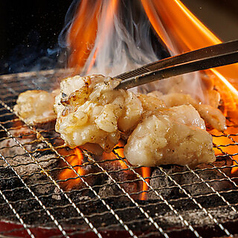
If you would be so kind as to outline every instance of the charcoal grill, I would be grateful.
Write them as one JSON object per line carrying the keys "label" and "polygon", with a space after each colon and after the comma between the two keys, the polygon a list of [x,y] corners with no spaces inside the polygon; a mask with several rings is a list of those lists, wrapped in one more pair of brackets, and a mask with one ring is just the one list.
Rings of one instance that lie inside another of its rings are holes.
{"label": "charcoal grill", "polygon": [[[238,201],[237,173],[231,174],[231,169],[235,167],[234,161],[238,155],[238,126],[231,118],[227,118],[228,129],[224,132],[210,131],[214,139],[214,146],[217,156],[217,160],[214,164],[202,165],[194,168],[175,166],[164,166],[152,169],[151,177],[143,178],[140,172],[141,168],[131,166],[118,154],[114,161],[104,160],[98,160],[96,156],[86,149],[83,150],[84,160],[81,166],[90,172],[83,175],[78,174],[77,166],[72,166],[67,159],[74,152],[67,148],[52,127],[44,128],[34,128],[23,123],[12,111],[19,93],[31,89],[52,90],[56,85],[57,79],[64,77],[68,72],[64,70],[48,70],[50,71],[31,72],[1,76],[0,95],[0,226],[0,236],[11,237],[127,237],[230,237],[238,233],[237,229],[238,221]],[[80,178],[80,186],[68,190],[63,188],[65,183]],[[75,175],[66,179],[59,179],[58,174],[67,168],[72,170]],[[141,201],[140,196],[143,192],[141,188],[142,183],[148,184],[147,199]],[[119,160],[124,163],[125,167],[116,166],[112,169],[108,164]],[[113,151],[117,155],[117,147]]]}

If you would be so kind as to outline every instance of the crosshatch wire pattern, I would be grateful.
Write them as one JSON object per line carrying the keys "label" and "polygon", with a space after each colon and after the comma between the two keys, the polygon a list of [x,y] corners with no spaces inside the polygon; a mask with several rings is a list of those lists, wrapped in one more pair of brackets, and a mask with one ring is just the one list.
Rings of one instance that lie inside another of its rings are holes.
{"label": "crosshatch wire pattern", "polygon": [[[0,95],[0,217],[0,234],[4,236],[36,237],[42,234],[55,237],[75,237],[79,235],[84,235],[90,237],[106,237],[110,235],[120,235],[126,237],[151,237],[160,235],[162,237],[175,237],[183,234],[189,237],[216,236],[231,236],[236,233],[236,225],[238,221],[237,184],[237,173],[231,174],[231,169],[235,167],[233,162],[238,156],[238,126],[231,119],[227,120],[228,128],[226,132],[209,131],[213,136],[217,161],[213,164],[193,168],[176,166],[164,166],[152,169],[150,177],[143,178],[140,167],[130,166],[125,159],[115,149],[113,158],[99,159],[87,150],[82,150],[83,158],[82,164],[71,164],[69,159],[75,157],[75,151],[65,147],[60,138],[53,128],[42,129],[31,127],[23,123],[13,112],[13,107],[19,94],[30,89],[39,89],[48,90],[54,88],[55,79],[62,77],[65,71],[51,71],[35,72],[1,76]],[[63,173],[69,171],[69,177],[59,178],[59,174]],[[78,186],[71,186],[72,181],[77,181]],[[80,174],[80,168],[84,169],[85,173]],[[142,194],[146,195],[146,199],[141,199]]]}

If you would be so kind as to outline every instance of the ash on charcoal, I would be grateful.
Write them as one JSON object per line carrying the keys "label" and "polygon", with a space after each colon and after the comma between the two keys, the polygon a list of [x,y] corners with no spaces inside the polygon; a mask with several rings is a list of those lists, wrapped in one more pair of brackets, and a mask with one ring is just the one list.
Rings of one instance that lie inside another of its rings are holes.
{"label": "ash on charcoal", "polygon": [[[230,176],[230,167],[232,166],[232,162],[231,159],[227,158],[226,160],[218,161],[216,161],[213,165],[209,164],[202,164],[197,166],[194,170],[195,173],[189,172],[191,171],[186,171],[181,177],[180,183],[184,189],[192,195],[196,195],[207,194],[213,192],[212,188],[218,191],[226,190],[232,188],[232,184],[226,179],[223,173],[228,174],[226,175]],[[224,165],[224,169],[220,170],[219,170],[215,168],[220,168]]]}
{"label": "ash on charcoal", "polygon": [[110,179],[107,179],[105,184],[99,189],[99,196],[104,199],[107,198],[119,195],[121,192],[115,183],[109,178]]}
{"label": "ash on charcoal", "polygon": [[52,197],[52,199],[59,200],[61,200],[61,196],[60,195],[61,193],[59,188],[57,187],[55,187]]}
{"label": "ash on charcoal", "polygon": [[[230,176],[230,174],[232,163],[231,159],[227,158],[220,161],[216,161],[213,165],[209,164],[200,164],[194,169],[194,173],[185,167],[172,165],[170,166],[164,166],[160,168],[154,168],[151,177],[150,181],[150,185],[153,189],[148,190],[148,199],[158,199],[158,195],[152,190],[154,190],[165,198],[169,199],[171,198],[185,196],[184,192],[181,190],[179,188],[176,184],[177,182],[184,190],[192,195],[202,195],[207,194],[213,192],[212,188],[218,191],[227,190],[232,188],[232,185],[225,176]],[[224,169],[217,169],[222,167]]]}
{"label": "ash on charcoal", "polygon": [[[17,174],[30,186],[32,186],[33,191],[38,194],[45,194],[53,190],[55,186],[54,186],[52,182],[50,184],[49,180],[43,171],[44,170],[48,171],[58,166],[58,160],[56,156],[53,152],[48,149],[46,144],[36,139],[34,134],[30,130],[26,128],[20,127],[19,131],[12,130],[11,133],[19,136],[15,138],[6,138],[0,142],[0,152],[3,156],[5,160],[0,160],[0,166],[6,169],[10,165]],[[2,184],[10,183],[6,179]],[[11,174],[14,174],[15,177],[16,175],[11,169]],[[10,179],[10,181],[14,181],[14,179]],[[19,142],[23,147],[18,144]],[[13,185],[12,188],[16,188]],[[24,135],[22,134],[24,131]]]}
{"label": "ash on charcoal", "polygon": [[0,167],[0,188],[1,190],[10,189],[23,186],[23,185],[19,179],[14,172],[10,168],[6,167]]}
{"label": "ash on charcoal", "polygon": [[[93,169],[92,173],[85,176],[87,180],[91,177],[95,181],[94,183],[95,187],[94,188],[98,193],[100,197],[104,198],[117,197],[119,196],[121,200],[125,199],[125,194],[122,190],[123,188],[126,193],[132,194],[138,192],[138,180],[135,173],[127,168],[122,169],[121,161],[117,159],[111,159],[111,158],[102,160],[101,156],[95,156],[89,152],[85,152],[84,162],[85,160],[87,166],[87,161],[89,167],[91,163]],[[87,168],[85,165],[83,168]],[[98,178],[95,180],[96,176]]]}
{"label": "ash on charcoal", "polygon": [[34,173],[33,175],[25,178],[24,181],[29,185],[33,192],[39,195],[52,193],[55,187],[55,185],[49,180],[47,176],[42,173]]}
{"label": "ash on charcoal", "polygon": [[[43,169],[47,169],[51,167],[56,165],[57,161],[56,155],[49,149],[45,143],[38,141],[40,140],[35,140],[35,136],[30,130],[25,128],[21,128],[20,131],[16,132],[13,131],[11,132],[17,134],[25,132],[24,137],[10,138],[3,139],[0,143],[0,153],[6,158],[7,163],[3,161],[5,160],[0,160],[0,165],[5,167],[9,165],[6,164],[10,164],[19,175],[22,176],[32,175],[33,173],[41,171],[41,166]],[[18,144],[19,142],[23,147]]]}
{"label": "ash on charcoal", "polygon": [[[36,159],[35,157],[35,161],[28,155],[24,153],[24,154],[17,153],[19,154],[13,157],[6,157],[7,162],[11,165],[18,174],[18,175],[22,176],[26,176],[31,175],[34,173],[39,172],[43,169],[49,169],[55,167],[57,163],[57,160],[54,154],[49,155],[45,155],[41,156],[38,158]],[[1,166],[7,166],[7,164],[5,163]],[[40,164],[41,166],[41,167],[39,166]]]}
{"label": "ash on charcoal", "polygon": [[[135,176],[136,175],[131,173],[131,171],[126,170],[118,170],[109,174],[112,177],[107,177],[103,184],[101,185],[99,189],[99,193],[100,197],[104,198],[104,199],[116,197],[120,199],[120,201],[124,200],[128,200],[127,196],[125,194],[122,190],[122,189],[131,196],[132,196],[138,192],[139,186],[138,180],[136,180]],[[118,184],[120,185],[118,187],[117,183]]]}
{"label": "ash on charcoal", "polygon": [[[8,158],[13,157],[17,155],[24,155],[24,153],[26,153],[23,148],[21,148],[13,138],[8,138],[0,142],[0,151],[3,156]],[[23,142],[21,143],[30,143],[31,139],[25,139],[21,141]],[[29,149],[32,147],[29,144],[24,148]],[[4,163],[0,164],[1,165]]]}
{"label": "ash on charcoal", "polygon": [[[212,219],[208,216],[203,211],[196,209],[192,210],[186,211],[181,211],[180,214],[183,218],[187,220],[190,224],[194,225],[201,226],[201,227],[211,225],[215,225],[215,223],[213,219]],[[237,213],[228,208],[220,208],[216,209],[208,209],[208,212],[216,219],[220,222],[226,222],[228,217],[229,217],[229,221],[231,219],[237,219],[238,217]],[[155,220],[159,221],[167,226],[173,227],[177,226],[181,226],[184,224],[183,223],[178,216],[176,216],[172,211],[167,213],[162,216],[157,216]]]}
{"label": "ash on charcoal", "polygon": [[[150,181],[150,185],[157,193],[161,195],[165,198],[172,197],[179,194],[179,190],[177,186],[174,183],[169,177],[164,174],[160,168],[154,168],[153,172],[152,173]],[[178,184],[181,178],[181,173],[180,173],[183,169],[182,167],[173,165],[171,166],[167,166],[163,168],[167,175],[171,176]],[[151,189],[148,193],[148,199],[158,199],[158,195],[152,190]]]}
{"label": "ash on charcoal", "polygon": [[[108,227],[109,231],[113,224],[118,224],[118,221],[112,215],[99,199],[92,194],[87,197],[82,196],[82,191],[77,190],[73,190],[67,193],[71,199],[85,216],[90,216],[91,220],[96,227]],[[78,229],[87,229],[87,226],[82,218],[72,206],[70,206],[69,201],[62,195],[60,191],[54,188],[52,192],[49,192],[47,196],[41,196],[39,197],[45,206],[50,209],[51,214],[58,220],[64,219],[64,224],[69,226],[76,225]],[[35,199],[26,200],[31,196],[27,190],[22,188],[16,193],[9,190],[8,199],[12,201],[21,199],[21,203],[16,203],[15,209],[21,213],[24,218],[24,220],[27,224],[41,226],[54,226],[48,215],[43,210]],[[108,205],[115,211],[124,222],[128,222],[128,226],[134,230],[146,231],[155,229],[145,218],[138,208],[131,203],[131,201],[118,199],[118,197],[111,199],[109,195],[105,200]],[[168,206],[160,201],[156,200],[149,200],[145,201],[138,201],[139,205],[144,208],[149,215],[164,229],[174,226],[179,227],[183,227],[178,215],[174,214]],[[188,203],[189,198],[185,198],[174,201],[171,201],[171,205],[176,208],[179,213],[185,219],[192,224],[204,226],[205,225],[214,225],[214,221],[204,216],[204,212],[200,209],[195,208]],[[211,196],[207,196],[201,197],[199,202],[221,223],[227,219],[237,219],[237,215],[230,208],[217,206],[217,197]],[[0,201],[0,206],[1,212],[0,217],[6,218],[12,213],[8,206],[4,206],[4,202]],[[237,194],[233,193],[227,193],[226,199],[233,204],[236,203]],[[22,184],[8,184],[9,188],[12,186],[16,187]],[[57,199],[52,199],[53,195],[58,195]],[[8,218],[14,221],[15,217],[12,216]],[[120,230],[120,226],[112,228]],[[5,175],[9,171],[6,168]],[[19,183],[16,178],[15,183]],[[7,182],[6,179],[2,182]]]}
{"label": "ash on charcoal", "polygon": [[[48,194],[46,193],[52,192],[55,186],[49,179],[41,170],[38,165],[29,163],[31,164],[26,165],[22,164],[18,165],[12,167],[24,181],[31,189],[33,192],[39,195],[44,194]],[[10,189],[18,187],[25,187],[21,182],[12,169],[6,166],[7,167],[0,167],[0,189]],[[57,166],[55,161],[55,163],[50,163],[50,166],[48,162],[46,164],[42,163],[47,166],[44,168],[49,171],[51,167],[53,167]],[[20,158],[25,159],[25,156]],[[49,156],[44,156],[47,157]]]}

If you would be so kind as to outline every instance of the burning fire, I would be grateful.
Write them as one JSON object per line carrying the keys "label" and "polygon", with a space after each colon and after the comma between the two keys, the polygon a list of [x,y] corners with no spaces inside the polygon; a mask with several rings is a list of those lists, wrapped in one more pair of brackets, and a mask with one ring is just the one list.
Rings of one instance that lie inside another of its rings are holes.
{"label": "burning fire", "polygon": [[[61,180],[66,180],[64,183],[65,190],[70,190],[76,185],[80,184],[81,182],[81,180],[78,175],[79,174],[80,176],[85,175],[85,172],[83,168],[82,169],[83,154],[80,148],[76,147],[74,150],[74,154],[70,155],[67,159],[67,161],[74,169],[74,170],[70,168],[65,169],[60,173],[59,178]],[[70,180],[67,180],[68,179]]]}
{"label": "burning fire", "polygon": [[123,8],[122,1],[116,0],[100,0],[98,1],[82,0],[79,5],[73,22],[69,28],[67,38],[67,44],[70,50],[70,55],[68,63],[69,66],[75,69],[74,73],[87,74],[94,72],[113,76],[131,69],[136,68],[144,64],[149,63],[158,59],[152,48],[151,43],[147,41],[148,29],[143,28],[149,28],[149,24],[143,16],[136,16],[136,18],[141,18],[141,27],[134,26],[134,17],[126,11],[135,11],[135,6],[129,1],[127,2],[127,6]]}
{"label": "burning fire", "polygon": [[[115,64],[119,70],[113,73],[123,73],[126,69],[122,64],[125,57],[116,53],[128,51],[130,55],[127,58],[139,59],[145,57],[139,63],[126,65],[131,69],[146,63],[157,60],[155,54],[147,51],[148,55],[152,55],[152,58],[145,56],[145,52],[138,48],[135,41],[133,42],[133,37],[130,36],[125,27],[118,30],[120,18],[119,13],[120,1],[116,0],[107,1],[101,0],[96,1],[82,0],[79,5],[73,22],[70,27],[67,38],[67,42],[71,51],[69,59],[69,67],[73,67],[76,73],[80,73],[85,74],[92,73],[94,66],[99,70],[101,64],[111,67]],[[141,4],[151,24],[159,37],[164,43],[172,55],[201,48],[223,42],[211,32],[200,20],[196,18],[182,2],[178,0],[140,0]],[[215,85],[218,89],[221,95],[225,108],[224,112],[227,117],[236,111],[238,100],[238,93],[235,87],[230,82],[238,76],[238,64],[234,65],[212,69],[206,71],[208,75],[212,75],[215,79]],[[74,168],[80,175],[84,175],[84,170],[80,167],[83,157],[79,148],[75,148],[75,155],[69,158],[68,162],[73,166],[78,166]],[[77,177],[74,171],[70,169],[65,169],[61,175],[61,179],[65,179],[71,177]],[[150,168],[142,168],[142,175],[147,183],[150,181],[146,177],[150,177]],[[140,199],[146,199],[146,191],[148,187],[144,181]],[[115,153],[105,154],[103,154],[104,159],[115,158]],[[116,37],[122,42],[115,44],[113,36],[116,32],[121,34]],[[120,149],[116,149],[119,157],[123,157],[123,150],[119,144]],[[128,169],[127,165],[122,161],[118,160],[123,169]],[[69,182],[66,189],[74,187],[73,183]],[[234,146],[234,151],[228,151],[226,152],[235,154],[236,146]],[[127,45],[127,47],[122,47],[118,49],[118,45]],[[76,178],[74,182],[80,182],[80,178]],[[219,141],[215,138],[215,144],[219,144]],[[132,54],[131,47],[136,49]],[[116,52],[112,60],[110,56]],[[120,58],[119,64],[115,59]],[[96,73],[107,73],[105,71]],[[123,38],[126,34],[127,38]],[[128,46],[128,42],[132,43]],[[115,22],[119,23],[116,26]],[[235,117],[238,118],[235,112]]]}
{"label": "burning fire", "polygon": [[[119,163],[121,164],[122,169],[128,169],[128,165],[127,167],[128,161],[124,162],[121,158],[125,158],[124,153],[124,143],[121,141],[115,146],[114,151],[116,152],[106,153],[104,152],[103,156],[104,160],[108,159],[117,158]],[[140,195],[139,199],[142,200],[146,200],[146,191],[148,190],[148,186],[147,183],[149,183],[149,178],[151,174],[151,168],[149,167],[142,167],[140,172],[145,181],[142,181],[142,192]]]}
{"label": "burning fire", "polygon": [[70,29],[67,39],[67,41],[71,49],[71,54],[69,58],[69,67],[74,67],[77,72],[79,72],[85,64],[87,59],[89,56],[96,38],[97,32],[98,24],[96,20],[99,13],[100,7],[103,1],[101,0],[95,2],[95,4],[89,1],[82,1],[78,8],[78,12]]}
{"label": "burning fire", "polygon": [[[71,151],[67,158],[67,153],[69,153],[64,150],[59,152],[64,155],[67,159],[68,164],[69,164],[75,169],[67,168],[70,166],[66,166],[63,170],[59,175],[59,180],[64,181],[63,186],[66,191],[68,191],[75,187],[79,186],[81,183],[81,179],[78,177],[85,175],[87,171],[83,167],[83,154],[81,148],[77,147],[73,151],[72,155]],[[99,160],[105,161],[109,161],[113,168],[118,168],[118,167],[122,169],[124,173],[135,175],[129,168],[128,165],[129,164],[124,155],[124,143],[121,141],[114,147],[113,152],[108,153],[104,152]],[[151,169],[148,167],[142,167],[138,171],[146,182],[142,181],[142,192],[139,197],[140,200],[146,200],[146,191],[148,190],[149,176],[150,178]]]}
{"label": "burning fire", "polygon": [[[194,50],[216,44],[222,43],[222,41],[215,36],[198,18],[196,18],[182,2],[178,0],[162,0],[158,1],[154,0],[150,1],[145,0],[141,0],[147,15],[158,35],[173,54]],[[233,111],[236,109],[238,101],[238,92],[227,79],[235,79],[238,74],[238,63],[231,66],[221,67],[217,69],[210,69],[210,70],[216,78],[215,84],[218,88],[226,107],[226,116],[228,111]]]}
{"label": "burning fire", "polygon": [[[115,22],[118,22],[119,8],[120,5],[118,0],[106,1],[101,0],[94,2],[87,0],[82,0],[78,8],[78,12],[69,30],[67,40],[71,53],[69,60],[69,66],[75,68],[75,74],[84,71],[89,74],[95,64],[99,64],[96,60],[99,56],[99,52],[105,56],[97,61],[104,60],[103,64],[111,65],[111,62],[107,60],[113,52],[102,50],[103,48],[113,46],[110,42],[114,40],[111,35],[115,33]],[[151,24],[160,38],[164,43],[173,55],[180,53],[197,49],[212,45],[223,42],[217,37],[197,18],[196,18],[182,2],[178,0],[160,0],[162,1],[153,0],[149,1],[145,0],[141,0],[141,3]],[[232,80],[236,78],[238,74],[238,63],[234,65],[207,70],[208,74],[212,74],[216,79],[215,84],[221,94],[225,107],[225,114],[228,115],[229,111],[235,111],[238,101],[238,93],[236,89],[228,80]],[[116,36],[119,38],[122,37],[124,29],[121,29],[121,35]],[[123,67],[119,67],[122,71],[123,72]],[[128,35],[128,40],[132,40]],[[124,51],[123,47],[120,51]],[[114,48],[113,50],[118,50]]]}
{"label": "burning fire", "polygon": [[[181,1],[177,0],[172,1],[162,0],[158,1],[154,0],[150,1],[142,0],[142,3],[147,14],[154,28],[167,47],[171,50],[173,54],[194,50],[208,46],[221,43],[222,41],[215,36],[212,32],[191,13]],[[237,120],[237,115],[236,111],[238,102],[238,92],[227,79],[236,79],[238,74],[238,64],[234,64],[234,65],[208,70],[208,73],[215,75],[215,85],[219,90],[224,106],[224,113],[226,117],[232,115],[233,119]],[[235,155],[238,147],[236,146],[230,146],[224,152]],[[214,143],[219,144],[228,143],[219,137],[220,138],[214,138]],[[233,166],[232,173],[237,173],[238,168]],[[234,165],[237,165],[237,156],[234,156]],[[231,133],[228,129],[225,133]],[[229,141],[230,144],[234,144],[234,142]],[[169,29],[165,33],[165,29]]]}
{"label": "burning fire", "polygon": [[[106,35],[111,31],[113,19],[115,13],[118,5],[118,0],[113,0],[108,3],[106,7],[104,7],[105,3],[101,0],[95,2],[86,0],[83,0],[79,6],[78,13],[72,25],[68,35],[67,41],[70,46],[71,50],[71,54],[69,60],[69,66],[75,68],[76,72],[79,72],[84,66],[91,52],[93,51],[92,57],[87,70],[87,74],[91,70],[95,62],[99,49],[103,47],[105,40]],[[105,15],[105,20],[102,28],[99,26],[102,24],[98,24],[98,18],[100,14]],[[100,37],[96,46],[94,48],[94,44],[98,37],[97,36],[99,30],[100,32]]]}
{"label": "burning fire", "polygon": [[223,155],[229,154],[229,155],[233,161],[234,168],[233,166],[230,173],[234,175],[238,173],[238,168],[237,164],[238,160],[238,155],[237,150],[238,152],[238,146],[236,142],[237,138],[236,134],[238,133],[238,128],[233,126],[227,128],[227,130],[223,132],[220,132],[216,130],[212,130],[211,132],[213,136],[213,141],[216,146],[220,148],[218,149],[215,148],[215,152],[216,156],[220,155],[225,156]]}
{"label": "burning fire", "polygon": [[149,178],[151,175],[151,168],[149,167],[143,167],[141,168],[142,172],[142,176],[145,180],[145,182],[143,181],[142,189],[143,193],[142,191],[140,198],[142,200],[146,200],[147,194],[148,187],[147,182],[149,185],[149,180],[150,182]]}
{"label": "burning fire", "polygon": [[114,147],[113,151],[109,153],[103,152],[102,158],[104,159],[102,160],[115,160],[120,164],[121,168],[126,170],[127,168],[128,170],[127,162],[128,164],[127,160],[126,162],[121,159],[121,158],[125,158],[124,153],[124,143],[122,141],[118,141],[120,142]]}

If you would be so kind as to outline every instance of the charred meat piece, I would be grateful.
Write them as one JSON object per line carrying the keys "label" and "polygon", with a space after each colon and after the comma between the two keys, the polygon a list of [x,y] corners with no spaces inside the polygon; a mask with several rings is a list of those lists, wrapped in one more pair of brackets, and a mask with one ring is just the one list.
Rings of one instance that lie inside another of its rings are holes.
{"label": "charred meat piece", "polygon": [[126,132],[137,125],[140,119],[143,110],[141,101],[131,92],[123,90],[113,90],[120,83],[120,79],[114,79],[100,75],[94,75],[85,77],[76,76],[71,78],[67,78],[61,82],[61,93],[56,97],[55,110],[57,114],[56,131],[60,133],[62,137],[69,146],[73,147],[83,145],[87,143],[94,143],[98,144],[106,151],[111,151],[114,146],[118,143],[122,132]]}

